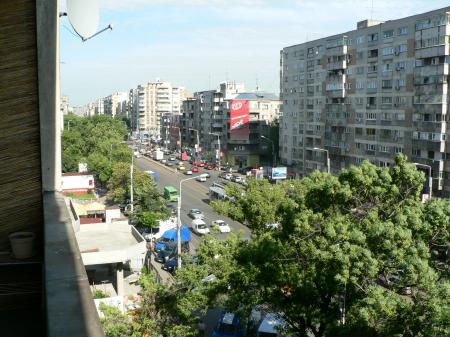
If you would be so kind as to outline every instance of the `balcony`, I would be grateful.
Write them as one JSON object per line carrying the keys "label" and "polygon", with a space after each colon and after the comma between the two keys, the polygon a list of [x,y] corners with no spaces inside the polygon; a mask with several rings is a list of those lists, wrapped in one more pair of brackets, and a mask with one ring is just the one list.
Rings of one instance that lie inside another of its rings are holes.
{"label": "balcony", "polygon": [[347,61],[343,60],[343,61],[332,62],[332,63],[327,64],[327,70],[331,71],[338,70],[343,70],[347,68]]}

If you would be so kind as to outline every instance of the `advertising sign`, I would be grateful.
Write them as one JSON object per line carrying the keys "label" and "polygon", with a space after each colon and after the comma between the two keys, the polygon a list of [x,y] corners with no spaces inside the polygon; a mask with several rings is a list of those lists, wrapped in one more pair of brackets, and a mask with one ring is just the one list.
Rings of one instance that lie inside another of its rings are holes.
{"label": "advertising sign", "polygon": [[230,140],[249,140],[249,121],[250,117],[249,113],[250,107],[250,102],[247,100],[232,100],[230,106]]}
{"label": "advertising sign", "polygon": [[287,167],[273,167],[272,169],[271,176],[272,180],[285,179],[287,178]]}

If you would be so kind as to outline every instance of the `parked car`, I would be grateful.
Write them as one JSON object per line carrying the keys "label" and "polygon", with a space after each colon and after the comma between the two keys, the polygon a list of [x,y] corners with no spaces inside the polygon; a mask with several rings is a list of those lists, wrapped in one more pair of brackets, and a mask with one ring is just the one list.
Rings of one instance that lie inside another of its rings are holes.
{"label": "parked car", "polygon": [[202,175],[199,176],[195,179],[200,182],[206,182],[206,177]]}
{"label": "parked car", "polygon": [[169,156],[169,161],[174,161],[177,159],[173,156],[171,156],[170,158]]}
{"label": "parked car", "polygon": [[199,172],[199,168],[195,166],[194,166],[191,168],[192,172],[197,173]]}
{"label": "parked car", "polygon": [[[174,273],[178,268],[178,255],[175,255],[163,264],[162,269],[167,271],[171,273]],[[186,262],[185,259],[182,259],[181,263],[183,268],[184,267],[186,266]]]}
{"label": "parked car", "polygon": [[179,171],[185,171],[186,169],[184,165],[179,165],[178,168]]}
{"label": "parked car", "polygon": [[215,167],[215,165],[211,164],[209,164],[204,167],[208,170],[213,170]]}
{"label": "parked car", "polygon": [[230,173],[223,173],[219,176],[222,178],[226,180],[231,180],[231,179],[233,175]]}
{"label": "parked car", "polygon": [[186,170],[184,174],[187,175],[192,175],[193,174],[192,170],[187,170],[187,172]]}
{"label": "parked car", "polygon": [[191,209],[188,214],[192,219],[203,219],[204,217],[204,216],[203,212],[199,209]]}
{"label": "parked car", "polygon": [[212,337],[244,337],[244,329],[240,319],[238,316],[228,312],[223,312],[220,317],[214,330]]}
{"label": "parked car", "polygon": [[195,218],[192,222],[191,225],[193,232],[197,234],[202,235],[209,234],[210,232],[210,231],[206,224],[203,220],[199,218]]}
{"label": "parked car", "polygon": [[163,164],[166,164],[167,160],[165,159],[161,159],[161,161],[159,161]]}
{"label": "parked car", "polygon": [[217,227],[221,233],[227,233],[231,232],[231,228],[229,226],[225,221],[221,220],[215,220],[213,221],[212,222],[212,227]]}
{"label": "parked car", "polygon": [[205,162],[202,161],[198,163],[199,168],[200,167],[204,167],[205,166]]}
{"label": "parked car", "polygon": [[203,173],[203,176],[206,178],[210,178],[211,176],[208,172],[204,172],[206,173]]}
{"label": "parked car", "polygon": [[174,163],[169,161],[166,163],[166,166],[170,167],[174,166]]}
{"label": "parked car", "polygon": [[176,245],[169,245],[168,248],[160,251],[155,255],[155,261],[160,262],[158,263],[163,263],[167,261],[177,255],[177,249]]}
{"label": "parked car", "polygon": [[234,177],[233,181],[237,183],[241,183],[243,181],[243,177],[239,176],[234,176]]}

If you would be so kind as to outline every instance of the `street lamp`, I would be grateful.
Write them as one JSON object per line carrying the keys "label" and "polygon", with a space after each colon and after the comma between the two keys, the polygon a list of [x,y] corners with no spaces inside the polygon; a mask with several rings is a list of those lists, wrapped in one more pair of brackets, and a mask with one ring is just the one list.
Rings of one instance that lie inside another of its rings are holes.
{"label": "street lamp", "polygon": [[132,158],[130,170],[130,200],[131,204],[130,209],[132,214],[134,211],[134,201],[133,184],[133,176],[134,158],[134,151],[132,154]]}
{"label": "street lamp", "polygon": [[178,270],[181,269],[181,205],[182,187],[182,183],[186,182],[187,181],[195,179],[199,177],[207,177],[207,174],[199,174],[201,175],[190,177],[191,178],[182,179],[179,184],[179,192],[177,210],[177,236],[178,240],[177,245],[177,262]]}
{"label": "street lamp", "polygon": [[221,152],[220,135],[221,134],[215,133],[209,133],[210,135],[217,136],[218,142],[218,168],[219,172],[221,168],[221,157],[220,159]]}
{"label": "street lamp", "polygon": [[74,122],[72,120],[68,120],[67,123],[68,127],[68,131],[70,131],[70,123]]}
{"label": "street lamp", "polygon": [[432,196],[432,168],[430,165],[419,163],[413,163],[416,167],[423,168],[428,170],[428,181],[429,195],[430,200]]}
{"label": "street lamp", "polygon": [[313,150],[318,151],[325,152],[326,154],[326,161],[327,169],[327,173],[330,173],[330,161],[329,154],[328,150],[320,148],[314,147]]}
{"label": "street lamp", "polygon": [[272,151],[273,159],[272,163],[273,167],[276,167],[276,156],[274,146],[274,142],[270,139],[266,137],[263,135],[261,135],[261,139],[263,139],[270,142],[272,147]]}

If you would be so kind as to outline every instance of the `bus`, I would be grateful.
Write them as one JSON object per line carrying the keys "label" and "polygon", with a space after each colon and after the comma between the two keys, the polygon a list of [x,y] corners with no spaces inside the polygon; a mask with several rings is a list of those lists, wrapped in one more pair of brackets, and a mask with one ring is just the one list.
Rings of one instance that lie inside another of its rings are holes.
{"label": "bus", "polygon": [[165,186],[164,189],[164,197],[170,201],[178,201],[179,196],[178,192],[176,188],[172,186]]}

